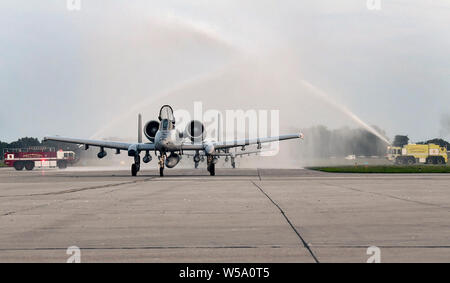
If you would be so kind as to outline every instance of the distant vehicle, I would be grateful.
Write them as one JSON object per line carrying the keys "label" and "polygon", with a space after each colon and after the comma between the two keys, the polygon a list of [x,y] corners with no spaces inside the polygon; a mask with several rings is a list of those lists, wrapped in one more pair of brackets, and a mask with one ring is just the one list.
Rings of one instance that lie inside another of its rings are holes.
{"label": "distant vehicle", "polygon": [[28,170],[32,170],[36,167],[37,168],[56,168],[65,169],[67,165],[75,162],[75,153],[72,151],[62,151],[64,150],[55,151],[55,148],[43,147],[31,147],[29,148],[14,148],[4,149],[4,162],[7,166],[12,167],[19,171],[24,169]]}
{"label": "distant vehicle", "polygon": [[[176,123],[172,108],[168,104],[161,107],[158,117],[159,121],[153,120],[146,123],[143,131],[141,127],[142,123],[140,114],[138,117],[138,143],[127,143],[110,141],[83,139],[71,138],[55,136],[51,137],[45,137],[43,141],[54,141],[84,145],[86,150],[91,146],[96,146],[100,148],[97,158],[104,158],[107,154],[105,148],[115,149],[118,155],[122,149],[128,152],[128,156],[135,158],[131,168],[131,175],[136,176],[140,169],[140,153],[145,152],[143,159],[144,164],[150,162],[152,158],[149,151],[154,151],[156,156],[159,152],[158,161],[160,176],[164,176],[164,167],[173,168],[178,164],[182,156],[190,152],[193,157],[196,168],[202,157],[206,157],[207,163],[207,169],[213,177],[215,174],[215,166],[219,156],[234,157],[228,150],[239,146],[243,151],[247,145],[258,145],[259,150],[262,143],[267,143],[285,140],[303,138],[303,133],[260,138],[224,141],[205,141],[205,127],[202,122],[195,120],[190,121],[185,129],[180,131],[175,128]],[[142,138],[142,131],[150,142],[151,143],[143,143]]]}
{"label": "distant vehicle", "polygon": [[411,165],[419,163],[426,164],[446,164],[448,160],[447,148],[435,144],[429,143],[431,144],[408,144],[402,147],[389,146],[387,150],[387,160],[393,161],[397,164],[404,164]]}
{"label": "distant vehicle", "polygon": [[356,155],[349,155],[345,157],[345,159],[350,160],[355,160],[356,159]]}

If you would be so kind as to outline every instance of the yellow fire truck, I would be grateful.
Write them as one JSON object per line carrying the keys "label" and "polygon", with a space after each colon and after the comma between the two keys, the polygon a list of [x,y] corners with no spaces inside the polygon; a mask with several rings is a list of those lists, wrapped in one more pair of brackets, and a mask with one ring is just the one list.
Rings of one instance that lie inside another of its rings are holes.
{"label": "yellow fire truck", "polygon": [[447,148],[434,144],[409,144],[402,147],[397,147],[389,146],[387,156],[388,160],[393,161],[397,164],[403,164],[412,165],[417,163],[434,164],[446,164],[448,161]]}

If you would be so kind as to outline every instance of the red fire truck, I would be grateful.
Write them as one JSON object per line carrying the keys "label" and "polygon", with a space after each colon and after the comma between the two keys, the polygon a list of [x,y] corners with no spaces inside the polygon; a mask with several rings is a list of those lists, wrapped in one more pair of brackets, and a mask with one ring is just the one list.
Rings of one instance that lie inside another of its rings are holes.
{"label": "red fire truck", "polygon": [[24,148],[4,149],[4,162],[8,167],[13,167],[17,170],[23,170],[24,168],[27,170],[32,170],[36,167],[37,168],[56,168],[65,169],[67,165],[75,162],[75,153],[72,151],[64,151],[62,150],[56,151],[55,148],[43,147],[32,147],[28,148]]}

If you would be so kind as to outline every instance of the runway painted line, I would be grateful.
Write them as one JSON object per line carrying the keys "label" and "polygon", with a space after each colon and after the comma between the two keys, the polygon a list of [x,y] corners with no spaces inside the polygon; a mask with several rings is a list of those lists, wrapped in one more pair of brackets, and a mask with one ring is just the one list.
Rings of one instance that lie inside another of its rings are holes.
{"label": "runway painted line", "polygon": [[67,260],[66,249],[70,246],[80,246],[82,262],[366,262],[368,246],[380,247],[382,262],[450,262],[450,256],[450,175],[375,175],[331,174],[305,170],[235,169],[217,169],[219,176],[208,176],[206,170],[173,170],[161,179],[154,171],[142,171],[140,176],[132,178],[127,171],[87,171],[19,172],[2,168],[0,177],[0,262],[63,262]]}

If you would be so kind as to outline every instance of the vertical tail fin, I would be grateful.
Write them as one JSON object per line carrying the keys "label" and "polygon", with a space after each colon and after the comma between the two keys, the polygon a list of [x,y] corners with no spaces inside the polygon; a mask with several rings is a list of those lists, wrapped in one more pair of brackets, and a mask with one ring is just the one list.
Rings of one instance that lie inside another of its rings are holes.
{"label": "vertical tail fin", "polygon": [[138,143],[142,143],[142,115],[140,114],[138,114]]}
{"label": "vertical tail fin", "polygon": [[218,120],[217,135],[217,141],[220,142],[221,142],[221,134],[222,136],[221,129],[221,115],[222,114],[218,113]]}

